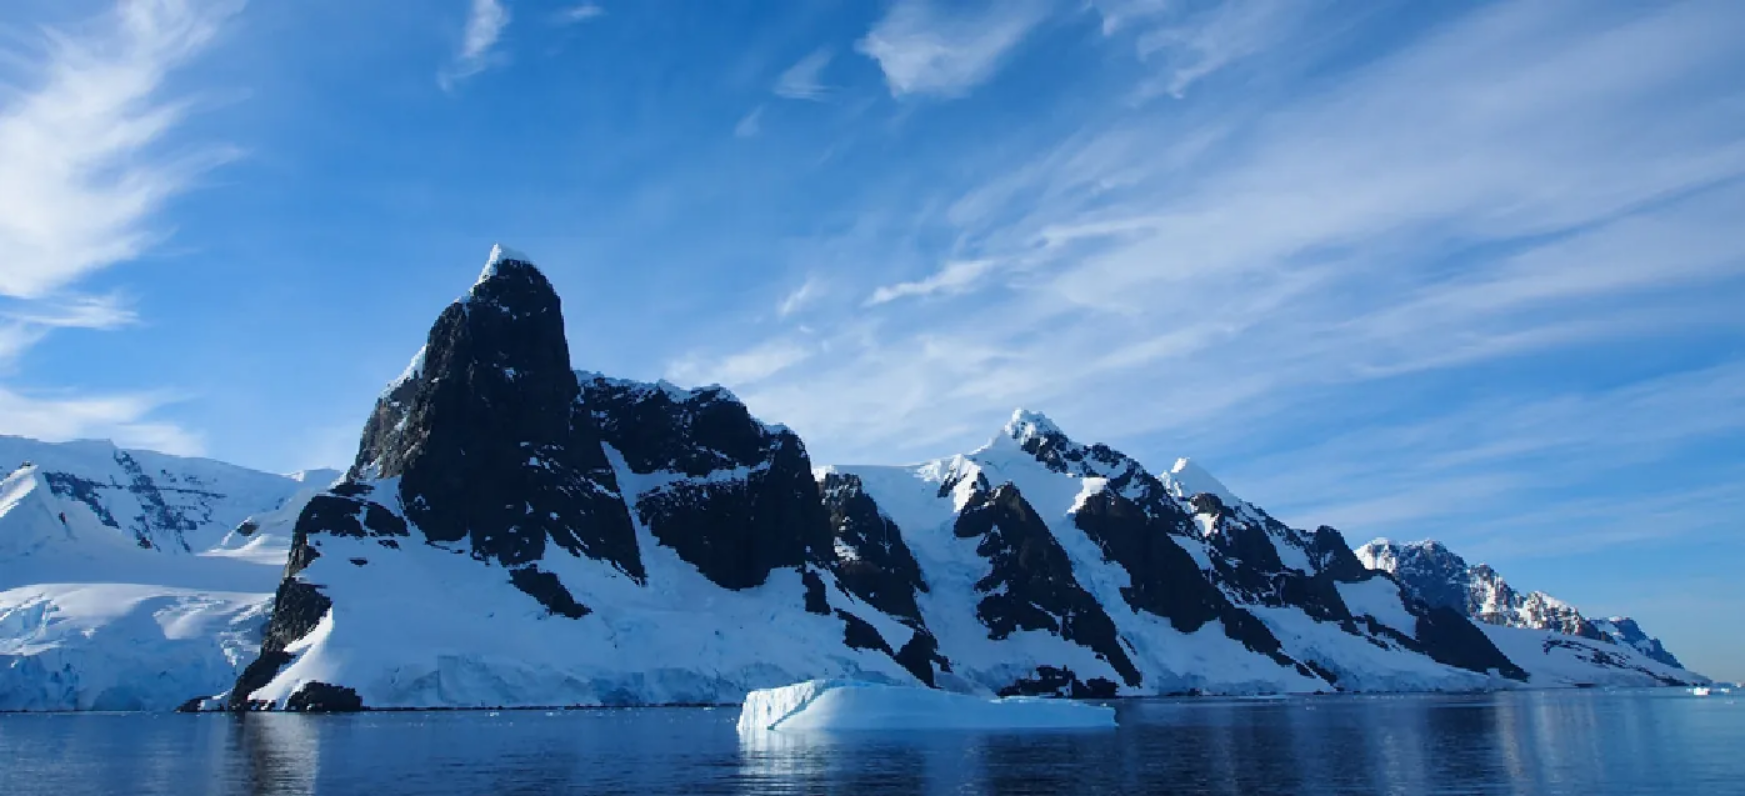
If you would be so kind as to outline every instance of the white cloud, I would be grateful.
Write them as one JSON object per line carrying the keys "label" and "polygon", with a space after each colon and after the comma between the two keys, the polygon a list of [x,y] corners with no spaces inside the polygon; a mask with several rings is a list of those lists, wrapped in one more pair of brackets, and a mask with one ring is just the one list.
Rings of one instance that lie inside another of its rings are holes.
{"label": "white cloud", "polygon": [[[1051,149],[987,161],[986,178],[948,197],[922,196],[908,208],[910,224],[845,238],[852,251],[821,243],[843,267],[823,275],[836,283],[864,285],[879,314],[817,319],[819,341],[831,351],[741,391],[756,411],[801,429],[821,461],[939,455],[977,444],[1018,403],[1051,412],[1074,434],[1117,441],[1170,436],[1171,454],[1262,448],[1256,429],[1286,440],[1327,424],[1367,422],[1337,416],[1345,400],[1374,403],[1408,372],[1422,377],[1621,341],[1654,349],[1696,333],[1737,340],[1745,325],[1735,310],[1745,287],[1745,244],[1726,219],[1745,216],[1745,150],[1735,114],[1745,95],[1740,86],[1696,79],[1736,68],[1745,19],[1699,4],[1596,15],[1570,5],[1488,6],[1317,84],[1316,90],[1254,102],[1117,108]],[[913,263],[919,258],[963,264],[903,285],[866,284],[871,263]],[[988,282],[997,262],[1004,289],[980,302],[897,302],[899,298],[974,289]],[[1522,389],[1515,380],[1479,381],[1474,391]],[[1253,54],[1258,69],[1292,55],[1265,50]],[[902,218],[889,204],[892,191],[867,213]]]}
{"label": "white cloud", "polygon": [[0,386],[0,433],[14,434],[50,441],[90,438],[109,439],[122,446],[142,448],[180,455],[201,455],[205,448],[202,437],[175,424],[150,419],[152,414],[171,401],[163,396],[144,394],[69,397],[65,396],[34,397],[21,394]]}
{"label": "white cloud", "polygon": [[969,291],[993,270],[995,263],[991,260],[951,261],[934,274],[922,280],[879,287],[873,291],[866,303],[870,305],[884,304],[901,298],[956,294]]}
{"label": "white cloud", "polygon": [[[222,25],[240,9],[241,2],[187,2],[183,0],[138,0],[121,4],[73,32],[45,29],[39,50],[0,52],[0,201],[0,250],[6,253],[0,272],[0,295],[15,299],[0,309],[0,368],[11,369],[25,351],[58,328],[111,329],[134,322],[135,314],[117,295],[80,295],[67,292],[72,285],[95,272],[136,258],[168,234],[156,217],[202,173],[234,156],[232,148],[172,140],[193,105],[189,98],[164,95],[166,80],[214,41]],[[60,391],[24,393],[14,386],[0,385],[0,432],[52,439],[106,436],[121,442],[179,452],[199,452],[199,436],[149,416],[167,401],[150,394],[92,396]]]}
{"label": "white cloud", "polygon": [[778,317],[785,318],[802,309],[818,297],[821,291],[821,281],[814,275],[810,275],[798,288],[786,295],[778,305],[777,310]]}
{"label": "white cloud", "polygon": [[457,83],[483,71],[500,58],[495,49],[504,30],[510,22],[510,15],[500,0],[472,0],[464,30],[460,49],[453,62],[438,73],[438,83],[445,90],[451,90]]}
{"label": "white cloud", "polygon": [[879,63],[893,96],[926,95],[949,98],[961,96],[990,78],[1002,64],[1010,51],[1022,42],[1028,33],[1048,15],[1051,6],[1042,0],[1007,0],[979,3],[977,10],[942,10],[928,0],[898,0],[855,48]]}
{"label": "white cloud", "polygon": [[[1136,47],[1142,60],[1162,62],[1165,74],[1141,87],[1141,95],[1167,93],[1180,99],[1192,84],[1236,62],[1255,55],[1280,42],[1305,15],[1310,0],[1228,0],[1197,17],[1149,30],[1139,35]],[[1105,30],[1109,30],[1121,17],[1105,17]]]}
{"label": "white cloud", "polygon": [[162,0],[121,4],[84,37],[49,31],[41,52],[3,52],[0,63],[28,64],[28,74],[5,74],[0,110],[0,251],[5,251],[6,265],[0,269],[0,295],[34,299],[48,295],[90,273],[134,258],[167,233],[149,223],[152,216],[190,185],[200,173],[233,155],[230,149],[210,146],[166,152],[160,146],[187,114],[189,101],[160,95],[166,76],[209,43],[223,20],[236,10],[232,3],[191,3]]}
{"label": "white cloud", "polygon": [[591,2],[586,2],[567,7],[558,11],[554,18],[559,25],[572,25],[595,19],[604,15],[606,11],[602,6]]}
{"label": "white cloud", "polygon": [[734,388],[763,381],[807,360],[816,353],[816,347],[790,338],[779,338],[766,341],[746,351],[721,357],[687,356],[668,367],[669,378],[683,385],[697,385],[718,384]]}
{"label": "white cloud", "polygon": [[82,295],[23,303],[18,309],[0,309],[0,317],[22,325],[51,328],[113,329],[137,322],[137,315],[118,294],[97,295]]}
{"label": "white cloud", "polygon": [[781,74],[772,90],[775,95],[789,99],[818,101],[826,97],[830,90],[821,81],[823,71],[833,59],[833,51],[826,47],[814,51],[803,58]]}
{"label": "white cloud", "polygon": [[734,129],[734,135],[739,138],[749,138],[757,136],[761,131],[761,118],[764,111],[764,106],[760,105],[749,112],[738,121]]}

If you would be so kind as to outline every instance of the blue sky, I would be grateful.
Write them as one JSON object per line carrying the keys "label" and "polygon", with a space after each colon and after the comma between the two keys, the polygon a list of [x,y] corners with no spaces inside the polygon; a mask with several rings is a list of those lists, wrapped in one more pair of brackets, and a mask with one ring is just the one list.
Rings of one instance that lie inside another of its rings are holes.
{"label": "blue sky", "polygon": [[1243,495],[1298,525],[1336,524],[1353,540],[1433,538],[1597,614],[1628,610],[1701,670],[1740,679],[1745,672],[1745,129],[1745,8],[1734,2],[1411,3],[1158,0],[551,2],[496,0],[234,2],[9,0],[0,22],[0,432],[59,439],[92,436],[278,470],[348,463],[370,403],[416,349],[436,312],[470,283],[495,240],[531,253],[563,293],[575,365],[626,377],[730,385],[761,417],[797,428],[819,462],[903,462],[968,450],[992,434],[1016,405],[1045,411],[1076,438],[1107,441],[1158,468],[1191,454]]}

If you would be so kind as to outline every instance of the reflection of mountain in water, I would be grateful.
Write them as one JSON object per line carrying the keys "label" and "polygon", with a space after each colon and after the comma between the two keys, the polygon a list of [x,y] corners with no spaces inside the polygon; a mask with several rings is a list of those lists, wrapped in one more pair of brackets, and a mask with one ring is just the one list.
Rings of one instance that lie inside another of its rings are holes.
{"label": "reflection of mountain in water", "polygon": [[294,714],[234,714],[234,719],[227,722],[231,729],[230,747],[241,764],[229,769],[239,775],[248,792],[257,796],[307,796],[314,793],[320,765],[323,724],[333,724],[323,718]]}

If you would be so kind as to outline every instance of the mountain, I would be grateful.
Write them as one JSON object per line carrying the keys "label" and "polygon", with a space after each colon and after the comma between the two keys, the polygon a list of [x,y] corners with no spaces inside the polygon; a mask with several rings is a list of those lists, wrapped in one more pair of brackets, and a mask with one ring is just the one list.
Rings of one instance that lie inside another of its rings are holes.
{"label": "mountain", "polygon": [[[1040,414],[1020,410],[989,444],[973,452],[912,467],[831,467],[820,472],[827,503],[838,520],[838,547],[847,558],[902,572],[914,558],[920,576],[881,584],[886,604],[913,604],[956,673],[1000,692],[1096,695],[1219,692],[1476,688],[1522,674],[1461,616],[1405,601],[1391,578],[1362,568],[1335,529],[1295,530],[1236,498],[1191,462],[1181,461],[1169,475],[1153,476],[1134,460],[1104,445],[1080,445]],[[904,545],[868,544],[881,539],[899,539]]]}
{"label": "mountain", "polygon": [[[1604,620],[1589,620],[1576,607],[1538,591],[1522,593],[1510,586],[1495,570],[1484,564],[1472,565],[1439,542],[1429,540],[1406,544],[1379,538],[1359,548],[1355,554],[1367,567],[1392,573],[1413,597],[1429,604],[1449,607],[1489,626],[1547,631],[1581,640],[1553,639],[1560,644],[1574,644],[1592,649],[1602,656],[1613,651],[1581,642],[1597,642],[1621,646],[1675,671],[1685,667],[1655,639],[1648,637],[1633,620],[1622,616]],[[1677,675],[1657,671],[1656,677],[1680,679]]]}
{"label": "mountain", "polygon": [[793,430],[758,420],[728,389],[633,382],[572,369],[560,297],[528,258],[497,247],[474,286],[440,313],[408,368],[385,388],[362,428],[357,458],[347,470],[282,476],[92,443],[58,445],[0,438],[0,461],[19,460],[0,488],[0,709],[340,709],[713,703],[739,701],[750,690],[823,677],[924,685],[962,693],[1096,697],[1202,693],[1434,690],[1702,681],[1653,655],[1665,652],[1628,620],[1589,621],[1549,598],[1522,596],[1443,550],[1418,555],[1370,546],[1356,554],[1335,528],[1290,528],[1185,458],[1159,474],[1107,445],[1078,443],[1042,414],[1020,410],[978,450],[910,466],[817,466]]}
{"label": "mountain", "polygon": [[119,448],[106,442],[84,441],[57,444],[0,436],[0,467],[9,468],[0,485],[0,710],[172,709],[192,695],[224,688],[254,655],[289,544],[246,543],[236,532],[247,527],[250,515],[297,510],[310,488],[296,478],[262,473],[218,462]]}
{"label": "mountain", "polygon": [[737,698],[751,688],[813,676],[866,675],[904,681],[912,677],[893,657],[915,632],[859,604],[822,574],[833,557],[830,533],[804,447],[791,431],[758,423],[728,392],[620,382],[571,371],[560,300],[542,274],[524,258],[499,247],[472,289],[440,314],[408,372],[386,390],[364,429],[360,453],[345,480],[310,501],[294,524],[290,558],[261,651],[228,696],[230,707],[324,708],[711,702]]}

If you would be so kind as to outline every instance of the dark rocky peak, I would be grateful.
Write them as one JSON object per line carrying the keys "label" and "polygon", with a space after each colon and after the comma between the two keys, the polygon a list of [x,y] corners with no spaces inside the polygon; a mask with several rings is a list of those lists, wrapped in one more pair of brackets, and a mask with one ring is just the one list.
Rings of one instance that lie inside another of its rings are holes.
{"label": "dark rocky peak", "polygon": [[760,423],[730,392],[716,386],[687,391],[665,383],[647,384],[578,373],[581,388],[576,405],[630,473],[624,479],[625,500],[659,543],[667,546],[717,584],[734,590],[760,586],[775,568],[834,565],[831,526],[803,443],[790,429]]}
{"label": "dark rocky peak", "polygon": [[958,516],[953,531],[958,538],[977,539],[976,553],[990,562],[990,573],[974,585],[983,597],[977,606],[977,617],[989,630],[990,638],[1002,639],[1019,630],[1047,631],[1095,652],[1131,687],[1140,684],[1140,674],[1127,655],[1111,617],[1074,576],[1070,558],[1040,516],[1014,485],[1004,484],[989,490],[976,490]]}
{"label": "dark rocky peak", "polygon": [[1072,440],[1052,421],[1041,413],[1020,408],[1016,410],[1000,434],[985,450],[995,450],[1010,443],[1055,473],[1107,479],[1110,489],[1127,497],[1149,514],[1172,520],[1172,532],[1187,532],[1186,514],[1172,498],[1167,486],[1135,459],[1103,443],[1083,444]]}
{"label": "dark rocky peak", "polygon": [[756,465],[767,460],[772,450],[785,444],[804,449],[798,437],[784,427],[766,425],[756,420],[734,394],[716,384],[688,391],[664,381],[651,384],[577,371],[582,403],[606,439],[624,455],[626,463],[636,472],[672,471],[700,477],[716,471]]}
{"label": "dark rocky peak", "polygon": [[542,273],[524,257],[497,246],[475,286],[440,314],[410,369],[385,392],[364,429],[358,457],[349,475],[354,480],[399,478],[399,498],[407,519],[433,543],[467,542],[474,557],[518,566],[543,558],[549,541],[574,554],[607,561],[639,581],[644,577],[632,527],[590,417],[577,409],[578,384],[570,366],[560,300]]}
{"label": "dark rocky peak", "polygon": [[1222,620],[1225,634],[1284,665],[1296,665],[1280,654],[1281,644],[1265,625],[1248,613],[1235,607],[1221,590],[1203,575],[1199,566],[1182,547],[1166,522],[1150,515],[1116,491],[1104,489],[1088,497],[1073,516],[1074,522],[1102,551],[1104,558],[1123,567],[1129,574],[1130,585],[1120,589],[1124,600],[1136,611],[1148,612],[1168,619],[1177,631],[1192,633],[1214,619]]}
{"label": "dark rocky peak", "polygon": [[1354,582],[1365,578],[1367,569],[1358,558],[1341,532],[1331,526],[1321,525],[1308,535],[1307,551],[1318,569],[1338,581]]}
{"label": "dark rocky peak", "polygon": [[882,512],[865,490],[859,476],[826,470],[819,486],[834,536],[837,575],[844,589],[875,608],[919,629],[922,623],[916,594],[928,591],[917,562],[903,537],[902,530]]}

